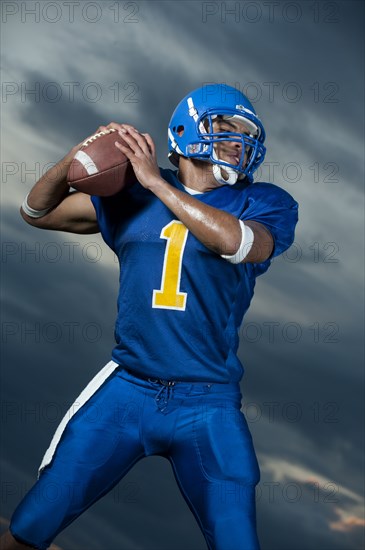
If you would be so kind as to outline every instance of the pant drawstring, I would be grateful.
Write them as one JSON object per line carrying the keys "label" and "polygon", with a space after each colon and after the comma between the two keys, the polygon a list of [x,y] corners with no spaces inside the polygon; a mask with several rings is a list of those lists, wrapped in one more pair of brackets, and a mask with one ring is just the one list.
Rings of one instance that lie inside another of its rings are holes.
{"label": "pant drawstring", "polygon": [[170,385],[162,385],[157,394],[156,393],[155,401],[158,409],[163,413],[166,409],[169,401],[173,396],[173,386],[172,384]]}

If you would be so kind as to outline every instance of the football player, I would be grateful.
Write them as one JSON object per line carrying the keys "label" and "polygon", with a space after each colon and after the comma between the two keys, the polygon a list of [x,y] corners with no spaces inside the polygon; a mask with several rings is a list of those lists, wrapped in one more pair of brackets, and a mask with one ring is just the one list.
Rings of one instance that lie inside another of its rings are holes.
{"label": "football player", "polygon": [[[259,469],[247,423],[241,410],[240,382],[244,369],[237,356],[239,327],[252,299],[256,278],[269,268],[271,260],[292,245],[297,218],[297,203],[287,192],[273,184],[253,181],[254,173],[265,158],[265,130],[252,105],[240,91],[223,84],[204,86],[190,93],[180,102],[172,116],[168,130],[169,157],[176,169],[160,169],[157,164],[154,142],[150,136],[127,124],[112,123],[98,130],[117,129],[127,145],[115,144],[132,163],[136,177],[135,184],[117,195],[105,198],[70,192],[66,179],[68,168],[80,144],[36,183],[22,206],[21,213],[27,223],[41,228],[79,233],[100,233],[118,257],[120,264],[120,285],[115,333],[116,343],[109,362],[83,391],[58,428],[41,465],[39,479],[17,508],[2,547],[46,549],[60,532],[85,510],[115,486],[138,460],[151,455],[165,456],[170,462],[180,490],[196,519],[210,550],[253,550],[259,548],[255,517],[255,487],[259,480]],[[57,487],[57,498],[47,499],[47,490]],[[91,420],[87,413],[91,405],[100,413]]]}

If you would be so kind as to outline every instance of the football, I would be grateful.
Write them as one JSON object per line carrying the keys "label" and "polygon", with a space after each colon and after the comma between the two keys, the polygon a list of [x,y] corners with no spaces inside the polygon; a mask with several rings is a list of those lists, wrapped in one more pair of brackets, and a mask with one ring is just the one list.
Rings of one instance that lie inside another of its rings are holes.
{"label": "football", "polygon": [[136,180],[132,166],[128,159],[120,150],[115,147],[115,142],[118,141],[122,144],[126,144],[115,129],[100,132],[88,138],[83,144],[72,160],[67,177],[67,181],[70,187],[90,195],[105,196],[112,196],[135,182]]}

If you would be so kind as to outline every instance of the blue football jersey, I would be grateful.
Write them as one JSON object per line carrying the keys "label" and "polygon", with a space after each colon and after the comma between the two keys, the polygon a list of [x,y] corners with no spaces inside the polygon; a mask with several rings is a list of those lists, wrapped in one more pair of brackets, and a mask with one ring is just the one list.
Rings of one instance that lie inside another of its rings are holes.
{"label": "blue football jersey", "polygon": [[[153,193],[137,184],[113,197],[92,197],[102,235],[105,241],[117,255],[120,265],[120,285],[115,333],[116,345],[112,353],[112,360],[139,375],[171,380],[225,382],[239,381],[244,370],[237,356],[239,328],[253,296],[256,277],[268,269],[270,262],[232,264],[202,244]],[[220,186],[208,192],[194,195],[197,200],[230,213],[243,220],[254,220],[265,225],[272,234],[274,241],[273,257],[283,252],[292,244],[297,217],[297,204],[287,192],[272,184],[262,182],[249,185],[241,183],[231,186]],[[184,191],[175,170],[161,170],[162,177],[173,186]]]}

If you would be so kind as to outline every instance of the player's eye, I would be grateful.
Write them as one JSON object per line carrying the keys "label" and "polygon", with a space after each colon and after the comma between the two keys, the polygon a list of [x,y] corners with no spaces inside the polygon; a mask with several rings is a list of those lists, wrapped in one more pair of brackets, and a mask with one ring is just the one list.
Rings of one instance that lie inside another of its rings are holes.
{"label": "player's eye", "polygon": [[226,132],[227,133],[231,133],[233,131],[232,128],[219,125],[218,125],[216,129],[214,130],[218,133]]}

